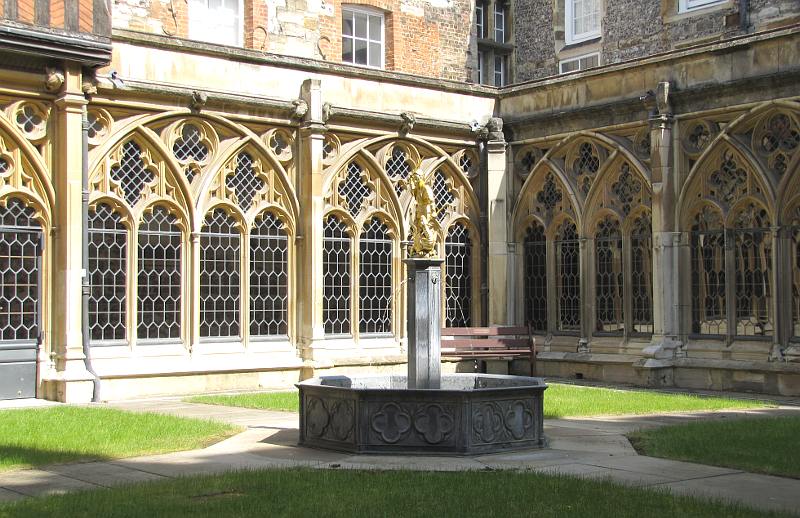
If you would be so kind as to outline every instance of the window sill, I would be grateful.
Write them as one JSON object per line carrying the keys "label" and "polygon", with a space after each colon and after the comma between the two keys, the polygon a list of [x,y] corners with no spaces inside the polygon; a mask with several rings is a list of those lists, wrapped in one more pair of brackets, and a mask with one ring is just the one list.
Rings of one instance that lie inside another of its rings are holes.
{"label": "window sill", "polygon": [[577,49],[600,43],[602,39],[602,35],[598,35],[587,39],[574,42],[565,42],[565,46],[562,47],[559,52],[568,52],[574,49]]}
{"label": "window sill", "polygon": [[732,0],[729,0],[721,3],[698,7],[688,10],[680,11],[676,11],[668,15],[664,16],[663,21],[665,24],[674,23],[689,18],[706,15],[719,11],[729,10],[734,7]]}
{"label": "window sill", "polygon": [[491,49],[498,53],[502,53],[509,54],[514,51],[515,47],[513,44],[505,43],[501,43],[496,41],[492,39],[484,38],[479,38],[477,42],[478,44],[479,50],[487,49]]}

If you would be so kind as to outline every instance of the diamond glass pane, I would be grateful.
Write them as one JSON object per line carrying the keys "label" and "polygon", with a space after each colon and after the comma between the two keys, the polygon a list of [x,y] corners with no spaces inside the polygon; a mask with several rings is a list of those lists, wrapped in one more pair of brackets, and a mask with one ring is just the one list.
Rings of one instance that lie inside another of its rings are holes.
{"label": "diamond glass pane", "polygon": [[624,331],[623,294],[622,237],[618,221],[607,217],[599,223],[595,239],[596,277],[596,332],[620,334]]}
{"label": "diamond glass pane", "polygon": [[652,285],[653,274],[652,269],[652,236],[651,223],[648,217],[643,216],[635,220],[633,226],[631,234],[631,287],[632,305],[631,303],[633,333],[653,334]]}
{"label": "diamond glass pane", "polygon": [[527,231],[524,243],[525,293],[525,323],[530,325],[534,331],[547,332],[547,287],[546,264],[546,240],[543,227],[535,222]]}
{"label": "diamond glass pane", "polygon": [[173,152],[177,160],[184,161],[193,160],[199,162],[205,161],[208,156],[209,150],[206,144],[202,143],[202,136],[198,128],[194,125],[190,124],[185,124],[181,131],[181,137],[176,140],[173,146]]}
{"label": "diamond glass pane", "polygon": [[370,189],[364,179],[362,170],[356,163],[352,162],[347,167],[347,174],[344,180],[339,185],[338,191],[339,195],[345,199],[346,207],[352,216],[356,216],[360,211],[364,200],[370,193]]}
{"label": "diamond glass pane", "polygon": [[725,258],[724,248],[725,244],[724,233],[721,222],[718,217],[704,222],[698,214],[690,234],[692,303],[692,334],[720,335],[727,334],[725,286]]}
{"label": "diamond glass pane", "polygon": [[450,228],[445,242],[446,282],[445,288],[446,308],[446,327],[471,327],[472,297],[472,277],[471,273],[472,253],[472,245],[467,228],[462,223],[457,223]]}
{"label": "diamond glass pane", "polygon": [[93,139],[104,131],[104,127],[103,122],[95,113],[89,112],[87,116],[88,126],[88,138]]}
{"label": "diamond glass pane", "polygon": [[283,223],[273,213],[262,213],[262,217],[256,221],[250,235],[250,336],[263,336],[288,335],[288,237]]}
{"label": "diamond glass pane", "polygon": [[395,184],[395,190],[398,195],[402,192],[402,188],[397,182],[401,179],[406,179],[410,173],[411,169],[411,164],[408,162],[405,150],[399,147],[394,147],[391,156],[386,163],[386,172]]}
{"label": "diamond glass pane", "polygon": [[127,231],[122,221],[121,215],[106,204],[99,204],[89,215],[89,240],[88,244],[89,262],[89,274],[91,286],[89,301],[89,324],[92,341],[126,340],[126,311],[127,299],[126,295],[127,275]]}
{"label": "diamond glass pane", "polygon": [[734,268],[735,280],[735,334],[739,336],[772,336],[774,328],[771,281],[772,267],[772,235],[769,228],[770,224],[766,211],[761,210],[754,221],[750,221],[756,228],[738,228],[733,231],[735,258]]}
{"label": "diamond glass pane", "polygon": [[440,171],[437,172],[434,178],[433,192],[436,205],[437,217],[440,221],[443,220],[447,213],[448,209],[455,199],[447,184],[445,175]]}
{"label": "diamond glass pane", "polygon": [[29,105],[27,105],[18,111],[16,119],[19,126],[25,133],[29,133],[37,129],[42,124],[43,120],[35,108]]}
{"label": "diamond glass pane", "polygon": [[145,165],[142,156],[142,150],[135,142],[129,141],[123,145],[122,156],[119,164],[115,165],[111,170],[111,177],[121,185],[126,202],[132,206],[140,199],[144,186],[153,180],[154,176],[152,172],[145,169]]}
{"label": "diamond glass pane", "polygon": [[323,251],[323,315],[325,334],[349,334],[351,330],[350,308],[351,302],[351,276],[350,272],[351,254],[351,241],[345,224],[332,215],[325,221]]}
{"label": "diamond glass pane", "polygon": [[800,340],[800,227],[795,227],[792,229],[791,266],[792,290],[792,334],[793,340]]}
{"label": "diamond glass pane", "polygon": [[206,217],[200,238],[200,336],[209,338],[228,337],[240,337],[239,309],[240,305],[240,244],[241,240],[236,220],[222,209],[217,209]]}
{"label": "diamond glass pane", "polygon": [[389,236],[388,229],[381,221],[376,218],[370,221],[362,233],[360,239],[359,288],[359,332],[364,333],[392,333],[392,242]]}
{"label": "diamond glass pane", "polygon": [[22,201],[13,198],[8,200],[6,207],[0,208],[0,275],[0,341],[20,340],[29,341],[36,341],[39,333],[38,322],[39,296],[39,245],[41,237],[41,229],[35,218],[33,209],[26,207]]}
{"label": "diamond glass pane", "polygon": [[10,165],[8,161],[2,158],[0,158],[0,174],[5,174],[10,169]]}
{"label": "diamond glass pane", "polygon": [[137,334],[138,339],[179,339],[181,326],[181,271],[182,237],[177,218],[162,207],[155,207],[152,212],[144,215],[138,233],[138,266],[137,313],[138,317]]}
{"label": "diamond glass pane", "polygon": [[470,154],[465,152],[459,159],[459,165],[461,169],[465,176],[470,176],[473,170],[474,165],[473,158]]}
{"label": "diamond glass pane", "polygon": [[251,208],[254,196],[265,188],[265,182],[256,175],[254,168],[254,160],[250,154],[242,152],[236,157],[236,167],[233,173],[226,178],[226,184],[228,188],[234,191],[237,202],[242,211],[246,212]]}
{"label": "diamond glass pane", "polygon": [[575,225],[567,221],[562,224],[557,233],[557,237],[554,243],[556,262],[556,293],[558,304],[558,316],[557,327],[559,331],[580,331],[580,258],[578,234]]}

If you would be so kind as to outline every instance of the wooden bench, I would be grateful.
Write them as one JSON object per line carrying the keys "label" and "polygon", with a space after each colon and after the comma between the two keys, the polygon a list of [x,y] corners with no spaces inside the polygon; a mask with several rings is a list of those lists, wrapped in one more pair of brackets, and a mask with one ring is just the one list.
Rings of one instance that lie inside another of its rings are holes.
{"label": "wooden bench", "polygon": [[530,359],[530,375],[534,377],[536,370],[536,345],[530,329],[526,327],[451,327],[441,329],[441,357],[446,358],[472,359],[477,362],[481,360],[510,360],[518,358]]}

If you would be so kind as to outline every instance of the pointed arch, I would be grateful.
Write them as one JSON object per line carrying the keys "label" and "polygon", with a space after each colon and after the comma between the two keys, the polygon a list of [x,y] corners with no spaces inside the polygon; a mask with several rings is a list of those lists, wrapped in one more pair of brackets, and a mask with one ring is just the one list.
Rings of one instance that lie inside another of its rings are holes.
{"label": "pointed arch", "polygon": [[602,207],[615,213],[623,226],[632,212],[642,206],[651,206],[652,190],[647,175],[634,164],[628,161],[619,154],[613,153],[609,158],[604,167],[598,174],[586,199],[584,213],[585,235],[591,235],[589,229],[599,217],[598,212]]}
{"label": "pointed arch", "polygon": [[[567,213],[579,221],[582,221],[583,204],[563,171],[559,166],[548,159],[543,158],[537,164],[526,179],[517,198],[511,217],[517,236],[524,226],[523,222],[530,215],[536,215],[543,223],[547,232],[552,232],[553,227],[562,214]],[[538,195],[542,194],[540,201]],[[553,184],[548,187],[547,183]]]}

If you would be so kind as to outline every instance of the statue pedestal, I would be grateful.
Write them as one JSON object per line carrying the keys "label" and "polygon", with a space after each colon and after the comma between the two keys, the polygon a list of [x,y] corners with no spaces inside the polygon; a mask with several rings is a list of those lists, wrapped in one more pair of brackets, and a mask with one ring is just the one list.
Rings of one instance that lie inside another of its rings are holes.
{"label": "statue pedestal", "polygon": [[442,258],[411,258],[405,260],[408,270],[407,299],[408,367],[408,389],[439,389],[441,385],[441,295],[441,272]]}

